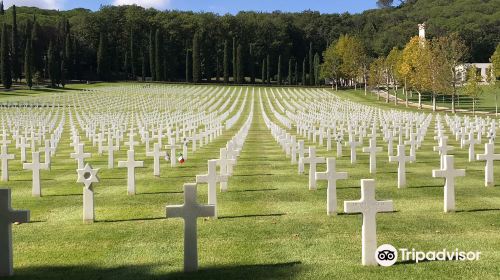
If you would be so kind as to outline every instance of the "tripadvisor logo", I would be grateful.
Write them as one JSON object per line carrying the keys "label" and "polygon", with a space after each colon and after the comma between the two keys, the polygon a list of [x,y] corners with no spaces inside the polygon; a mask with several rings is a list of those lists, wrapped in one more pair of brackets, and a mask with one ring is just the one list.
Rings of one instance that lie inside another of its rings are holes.
{"label": "tripadvisor logo", "polygon": [[481,252],[477,251],[476,252],[472,251],[467,252],[465,251],[460,251],[459,249],[451,250],[444,249],[439,251],[431,251],[425,252],[414,249],[400,248],[398,252],[396,248],[389,244],[385,244],[378,247],[375,253],[375,259],[379,265],[386,267],[394,265],[398,260],[399,255],[399,260],[404,262],[411,261],[416,263],[424,261],[476,261],[480,259]]}

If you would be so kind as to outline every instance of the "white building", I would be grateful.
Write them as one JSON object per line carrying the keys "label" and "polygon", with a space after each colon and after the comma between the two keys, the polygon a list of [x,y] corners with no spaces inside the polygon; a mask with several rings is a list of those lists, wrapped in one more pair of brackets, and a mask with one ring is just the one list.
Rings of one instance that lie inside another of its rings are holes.
{"label": "white building", "polygon": [[[456,69],[458,76],[457,78],[462,82],[465,82],[467,78],[466,74],[468,69],[472,66],[474,66],[478,69],[478,73],[481,77],[481,82],[486,83],[488,72],[488,68],[492,66],[492,63],[468,63],[458,66]],[[419,32],[419,37],[423,40],[427,39],[426,38],[426,24],[424,23],[422,24],[418,24]]]}

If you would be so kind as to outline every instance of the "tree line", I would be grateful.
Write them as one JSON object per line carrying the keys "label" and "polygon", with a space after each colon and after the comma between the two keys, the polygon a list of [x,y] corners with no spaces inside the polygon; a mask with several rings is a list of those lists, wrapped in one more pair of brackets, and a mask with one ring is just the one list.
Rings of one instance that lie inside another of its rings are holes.
{"label": "tree line", "polygon": [[[463,41],[468,50],[463,61],[488,62],[498,42],[500,21],[495,15],[495,1],[471,0],[456,1],[434,0],[400,1],[398,6],[393,7],[393,2],[381,3],[381,9],[367,11],[361,14],[322,14],[310,11],[299,13],[283,13],[278,11],[271,13],[241,12],[236,15],[223,15],[175,11],[160,11],[133,6],[103,6],[96,12],[84,9],[76,9],[68,11],[56,11],[25,7],[12,7],[5,11],[1,8],[2,30],[1,43],[2,81],[9,88],[9,81],[25,81],[29,84],[48,82],[53,86],[63,86],[68,80],[135,80],[150,77],[153,81],[247,83],[318,85],[325,82],[321,65],[326,63],[328,59],[325,52],[338,43],[349,51],[342,59],[350,64],[342,64],[340,86],[349,85],[356,67],[361,66],[363,79],[367,81],[370,73],[370,65],[364,62],[387,56],[393,48],[403,49],[416,31],[417,24],[426,21],[429,27],[428,34],[432,37],[443,37],[455,32]],[[367,60],[351,62],[346,58],[361,50]],[[358,38],[352,48],[352,38]]]}

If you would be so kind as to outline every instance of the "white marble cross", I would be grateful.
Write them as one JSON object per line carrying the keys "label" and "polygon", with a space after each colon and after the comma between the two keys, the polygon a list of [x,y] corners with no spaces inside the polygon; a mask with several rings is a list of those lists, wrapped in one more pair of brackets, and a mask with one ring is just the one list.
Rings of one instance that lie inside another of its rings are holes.
{"label": "white marble cross", "polygon": [[83,193],[83,221],[86,223],[90,223],[94,222],[95,213],[94,210],[94,192],[92,186],[93,183],[98,183],[99,179],[97,176],[99,169],[94,169],[87,163],[83,169],[77,169],[78,178],[77,182],[84,184]]}
{"label": "white marble cross", "polygon": [[51,157],[52,149],[50,144],[50,140],[45,140],[44,144],[44,162],[48,164],[50,169],[51,161]]}
{"label": "white marble cross", "polygon": [[361,145],[361,143],[355,140],[355,137],[353,136],[351,137],[350,135],[351,139],[347,143],[350,147],[351,151],[350,155],[351,159],[351,164],[355,164],[357,159],[356,158],[357,154],[356,153],[356,147]]}
{"label": "white marble cross", "polygon": [[149,152],[146,152],[146,156],[151,157],[153,157],[154,163],[154,176],[160,176],[160,158],[166,156],[166,152],[162,152],[160,149],[160,145],[157,143],[155,143],[154,146],[153,151]]}
{"label": "white marble cross", "polygon": [[481,143],[476,139],[476,138],[472,129],[469,133],[469,137],[468,139],[463,141],[463,144],[469,144],[469,162],[471,162],[475,160],[475,144]]}
{"label": "white marble cross", "polygon": [[369,162],[370,168],[370,174],[375,174],[376,172],[376,156],[377,152],[381,152],[382,150],[382,148],[380,147],[376,147],[376,139],[372,138],[370,138],[369,143],[369,147],[363,147],[362,151],[366,153],[369,153],[370,157]]}
{"label": "white marble cross", "polygon": [[19,143],[18,148],[20,148],[21,154],[20,152],[21,162],[26,162],[26,149],[30,147],[30,145],[26,143],[26,137],[21,137],[20,144]]}
{"label": "white marble cross", "polygon": [[208,160],[208,173],[203,175],[196,175],[196,183],[204,183],[208,184],[208,204],[215,206],[215,212],[214,217],[217,218],[217,193],[216,188],[216,184],[224,181],[228,182],[228,176],[222,175],[217,175],[217,164],[218,160]]}
{"label": "white marble cross", "polygon": [[27,210],[13,210],[11,207],[11,189],[0,189],[0,215],[1,219],[0,228],[0,277],[13,276],[13,260],[12,237],[12,223],[28,223],[30,219],[30,212]]}
{"label": "white marble cross", "polygon": [[412,160],[415,160],[415,158],[411,156],[405,156],[405,146],[403,145],[398,145],[397,150],[397,156],[390,156],[389,159],[390,162],[398,162],[398,188],[402,188],[406,186],[406,162],[408,162]]}
{"label": "white marble cross", "polygon": [[111,138],[108,138],[108,145],[106,146],[106,150],[108,154],[108,169],[113,169],[114,167],[114,151],[116,151],[119,149],[113,145],[113,142]]}
{"label": "white marble cross", "polygon": [[435,177],[445,178],[444,193],[444,212],[448,212],[455,211],[455,177],[461,177],[465,176],[465,169],[454,169],[454,156],[452,155],[445,156],[444,167],[442,170],[432,170],[432,176]]}
{"label": "white marble cross", "polygon": [[128,195],[135,195],[136,191],[135,184],[135,168],[139,167],[143,167],[143,161],[135,161],[135,151],[133,150],[128,150],[127,153],[127,161],[119,161],[118,163],[118,167],[123,168],[127,167],[126,168],[128,169],[127,184],[127,189]]}
{"label": "white marble cross", "polygon": [[165,145],[165,146],[166,149],[170,149],[170,159],[171,167],[175,167],[176,165],[177,159],[176,161],[177,155],[175,154],[176,152],[176,148],[179,146],[175,144],[177,143],[176,142],[175,138],[171,138],[170,141],[170,145]]}
{"label": "white marble cross", "polygon": [[298,172],[299,174],[303,174],[304,172],[304,164],[303,159],[305,155],[304,144],[304,140],[299,140],[298,143]]}
{"label": "white marble cross", "polygon": [[198,261],[197,238],[197,217],[210,217],[215,215],[215,205],[201,205],[197,203],[197,184],[184,184],[184,204],[180,205],[166,206],[166,218],[184,218],[184,272],[192,272],[198,270]]}
{"label": "white marble cross", "polygon": [[309,164],[309,190],[316,190],[316,182],[315,177],[317,164],[324,163],[325,163],[325,158],[323,157],[316,157],[316,148],[314,147],[309,147],[309,157],[301,159],[304,164]]}
{"label": "white marble cross", "polygon": [[362,213],[363,217],[362,234],[362,264],[366,266],[377,264],[375,257],[377,246],[376,214],[382,212],[393,212],[393,204],[392,200],[382,201],[377,201],[375,197],[375,180],[371,179],[363,179],[361,182],[361,199],[357,201],[344,201],[344,213]]}
{"label": "white marble cross", "polygon": [[452,146],[448,146],[447,143],[447,137],[445,136],[441,136],[443,137],[438,137],[439,139],[439,145],[433,147],[433,150],[439,152],[440,156],[440,163],[441,168],[444,168],[444,158],[447,154],[449,150],[450,152],[453,148]]}
{"label": "white marble cross", "polygon": [[494,143],[488,143],[486,144],[485,145],[485,153],[483,154],[478,154],[477,156],[477,160],[486,161],[485,168],[485,186],[487,187],[491,187],[495,185],[494,182],[494,161],[496,160],[500,160],[500,154],[495,154],[494,149]]}
{"label": "white marble cross", "polygon": [[[220,157],[218,160],[218,164],[220,167],[220,175],[225,176],[229,176],[229,166],[231,166],[235,164],[235,160],[233,159],[228,158],[227,152],[227,148],[221,148],[220,151]],[[221,181],[220,184],[220,191],[222,192],[226,192],[228,187],[228,182],[226,181]]]}
{"label": "white marble cross", "polygon": [[84,160],[91,157],[91,154],[89,153],[85,153],[84,150],[84,145],[83,143],[79,143],[77,147],[77,152],[73,153],[70,154],[71,158],[75,159],[77,162],[77,169],[83,169],[84,167]]}
{"label": "white marble cross", "polygon": [[40,170],[48,170],[50,166],[46,163],[40,163],[40,156],[39,152],[32,152],[32,163],[23,163],[23,169],[32,170],[32,195],[35,197],[41,197],[40,176]]}
{"label": "white marble cross", "polygon": [[332,215],[336,213],[337,204],[336,187],[336,181],[349,178],[347,172],[336,172],[336,158],[327,158],[327,168],[326,172],[316,172],[315,177],[316,181],[321,180],[328,180],[327,195],[327,215]]}
{"label": "white marble cross", "polygon": [[15,155],[13,154],[8,154],[8,146],[4,144],[1,147],[1,151],[0,156],[2,172],[1,176],[1,180],[4,181],[9,181],[9,175],[8,171],[9,167],[8,162],[9,160],[13,160],[15,157]]}

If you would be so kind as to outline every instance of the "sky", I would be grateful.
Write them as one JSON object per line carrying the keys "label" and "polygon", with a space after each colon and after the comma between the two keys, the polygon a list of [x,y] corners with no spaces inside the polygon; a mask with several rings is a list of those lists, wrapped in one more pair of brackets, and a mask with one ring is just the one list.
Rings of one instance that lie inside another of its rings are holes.
{"label": "sky", "polygon": [[4,0],[4,4],[6,8],[12,5],[21,6],[33,6],[46,9],[50,9],[67,10],[75,8],[85,8],[93,10],[98,10],[101,5],[120,5],[135,4],[148,8],[152,7],[160,10],[171,9],[212,12],[220,14],[230,13],[235,14],[243,10],[262,11],[266,12],[278,10],[286,12],[300,12],[308,9],[325,13],[358,13],[368,9],[376,8],[376,0],[276,0]]}

